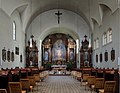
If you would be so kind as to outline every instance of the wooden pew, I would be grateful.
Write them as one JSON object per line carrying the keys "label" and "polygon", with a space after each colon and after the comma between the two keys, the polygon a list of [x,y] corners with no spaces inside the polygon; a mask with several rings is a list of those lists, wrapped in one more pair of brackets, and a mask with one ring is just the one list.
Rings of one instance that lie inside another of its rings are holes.
{"label": "wooden pew", "polygon": [[116,81],[116,86],[115,93],[119,93],[119,78],[118,69],[110,69],[106,68],[108,69],[98,69],[97,72],[97,77],[105,78],[105,81]]}

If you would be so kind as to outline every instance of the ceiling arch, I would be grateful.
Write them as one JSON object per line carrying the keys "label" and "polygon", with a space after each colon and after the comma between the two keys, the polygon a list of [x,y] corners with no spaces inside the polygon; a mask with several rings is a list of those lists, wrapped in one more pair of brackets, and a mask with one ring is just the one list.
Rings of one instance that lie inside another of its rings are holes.
{"label": "ceiling arch", "polygon": [[115,1],[111,0],[102,0],[98,2],[98,5],[103,5],[107,7],[108,9],[109,7],[109,9],[113,14],[118,8],[118,0],[113,0]]}
{"label": "ceiling arch", "polygon": [[101,20],[103,20],[103,18],[108,12],[109,14],[113,12],[112,11],[110,7],[104,4],[99,4],[99,8],[100,16]]}
{"label": "ceiling arch", "polygon": [[25,10],[27,8],[28,4],[25,4],[20,6],[16,8],[15,8],[11,14],[16,10],[18,10],[18,11],[21,15]]}
{"label": "ceiling arch", "polygon": [[78,34],[74,31],[72,31],[72,30],[68,28],[62,27],[58,28],[60,27],[53,27],[49,29],[47,29],[41,33],[40,37],[39,35],[39,40],[44,40],[45,38],[46,37],[50,34],[58,33],[62,33],[68,35],[70,35],[74,40],[79,39],[80,39]]}
{"label": "ceiling arch", "polygon": [[[40,9],[36,10],[36,12],[32,14],[28,21],[27,25],[26,26],[25,31],[26,31],[31,23],[36,17],[42,13],[50,10],[56,9],[58,8],[52,8],[54,7],[50,8],[45,7],[43,11],[43,9]],[[89,24],[89,20],[82,11],[78,10],[80,11],[76,10],[74,10],[74,8],[69,9],[68,7],[62,7],[58,9],[62,9],[66,10],[71,11],[78,14],[79,15],[85,20],[87,24]]]}
{"label": "ceiling arch", "polygon": [[91,31],[88,24],[86,22],[82,17],[75,13],[74,12],[62,9],[60,9],[60,12],[64,13],[63,14],[63,16],[61,16],[61,20],[59,25],[57,22],[57,16],[55,14],[58,10],[59,9],[55,9],[51,10],[44,12],[36,17],[32,22],[28,28],[28,29],[26,32],[28,41],[31,34],[33,34],[34,35],[36,40],[43,40],[43,38],[45,38],[48,34],[55,33],[59,33],[70,34],[75,40],[81,38],[83,38],[85,34],[88,36],[90,35]]}
{"label": "ceiling arch", "polygon": [[96,19],[95,18],[91,18],[92,22],[91,26],[92,28],[93,31],[96,24],[99,25]]}
{"label": "ceiling arch", "polygon": [[[94,7],[91,9],[94,9],[92,13],[93,15],[92,14],[91,19],[92,17],[97,18],[95,19],[99,21],[97,22],[103,22],[101,21],[100,20],[100,12],[96,12],[99,11],[97,8],[100,4],[107,5],[105,6],[109,7],[112,12],[113,13],[117,8],[118,10],[118,0],[90,0],[92,1],[88,0],[1,0],[1,8],[10,16],[13,12],[13,10],[14,12],[17,8],[20,13],[20,14],[22,17],[21,19],[23,23],[22,26],[23,24],[23,31],[26,31],[28,27],[32,21],[36,17],[41,13],[49,10],[56,9],[63,9],[71,11],[76,13],[80,15],[86,22],[91,27],[91,23],[89,19],[89,8],[88,3],[90,2],[91,5],[89,6]],[[32,13],[28,13],[30,12],[30,5],[32,5]],[[24,13],[21,12],[24,11]]]}

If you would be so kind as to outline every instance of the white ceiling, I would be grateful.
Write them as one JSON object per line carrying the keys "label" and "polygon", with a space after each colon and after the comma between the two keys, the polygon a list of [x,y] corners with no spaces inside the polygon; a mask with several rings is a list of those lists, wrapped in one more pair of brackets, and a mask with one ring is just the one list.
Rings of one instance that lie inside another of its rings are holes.
{"label": "white ceiling", "polygon": [[[104,10],[102,12],[100,10],[105,9],[104,7],[102,8],[103,5],[107,6],[111,11],[112,14],[119,6],[118,1],[119,0],[0,0],[1,2],[0,1],[0,6],[6,13],[6,15],[7,13],[10,17],[12,13],[17,10],[20,14],[21,18],[21,20],[23,23],[23,30],[26,31],[26,30],[32,21],[37,16],[41,13],[52,9],[58,9],[58,8],[72,11],[80,15],[88,24],[93,22],[89,19],[91,18],[95,20],[99,24],[97,25],[102,25],[102,18],[101,12],[102,14],[104,13]],[[93,25],[92,23],[91,26]]]}

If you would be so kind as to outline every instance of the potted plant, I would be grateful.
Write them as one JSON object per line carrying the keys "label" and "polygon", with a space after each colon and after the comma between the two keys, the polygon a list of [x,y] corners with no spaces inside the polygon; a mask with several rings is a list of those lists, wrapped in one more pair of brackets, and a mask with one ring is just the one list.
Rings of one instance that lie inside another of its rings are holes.
{"label": "potted plant", "polygon": [[71,71],[73,67],[72,63],[68,61],[66,64],[67,67],[66,68],[67,71]]}
{"label": "potted plant", "polygon": [[45,67],[47,70],[51,70],[52,69],[51,65],[53,65],[49,62],[48,61],[45,65]]}

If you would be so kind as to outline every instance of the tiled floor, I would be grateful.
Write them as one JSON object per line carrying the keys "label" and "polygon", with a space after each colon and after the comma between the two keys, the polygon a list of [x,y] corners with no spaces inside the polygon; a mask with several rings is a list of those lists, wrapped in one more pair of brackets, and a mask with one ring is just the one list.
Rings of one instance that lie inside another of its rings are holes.
{"label": "tiled floor", "polygon": [[80,82],[76,80],[73,78],[70,77],[72,76],[49,76],[49,77],[45,79],[42,83],[42,84],[43,85],[39,84],[38,91],[35,86],[34,91],[33,93],[91,93],[91,91],[89,90],[85,90],[85,87],[80,85]]}

